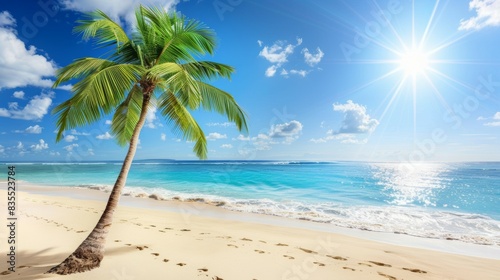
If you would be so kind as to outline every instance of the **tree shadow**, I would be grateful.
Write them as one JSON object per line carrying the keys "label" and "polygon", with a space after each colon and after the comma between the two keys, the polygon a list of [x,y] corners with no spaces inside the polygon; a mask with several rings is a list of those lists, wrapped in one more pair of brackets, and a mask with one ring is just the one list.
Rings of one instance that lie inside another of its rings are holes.
{"label": "tree shadow", "polygon": [[[49,278],[56,276],[53,274],[45,274],[49,269],[63,261],[71,252],[52,254],[48,253],[55,248],[50,248],[34,252],[26,250],[17,252],[16,257],[16,268],[14,273],[7,270],[7,267],[3,266],[4,270],[0,271],[0,279],[5,280],[12,280],[16,279],[33,280]],[[106,250],[103,262],[105,262],[107,257],[115,255],[120,255],[128,253],[132,253],[135,249],[128,247],[123,247],[119,248],[114,248]]]}

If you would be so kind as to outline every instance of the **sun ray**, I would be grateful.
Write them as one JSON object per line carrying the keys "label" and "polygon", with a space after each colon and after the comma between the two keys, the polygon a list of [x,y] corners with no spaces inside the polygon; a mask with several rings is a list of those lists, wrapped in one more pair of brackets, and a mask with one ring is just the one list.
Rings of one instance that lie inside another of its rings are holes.
{"label": "sun ray", "polygon": [[440,0],[437,0],[435,4],[431,15],[421,39],[419,48],[423,48],[423,45],[426,40],[429,33],[430,28],[434,19],[437,9],[439,5]]}

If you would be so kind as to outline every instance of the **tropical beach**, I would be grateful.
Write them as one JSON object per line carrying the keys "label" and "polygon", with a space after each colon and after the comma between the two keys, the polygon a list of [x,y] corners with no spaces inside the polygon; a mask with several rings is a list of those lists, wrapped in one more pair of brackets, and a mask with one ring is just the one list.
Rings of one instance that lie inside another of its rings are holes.
{"label": "tropical beach", "polygon": [[[490,252],[490,256],[477,257],[418,248],[418,243],[401,246],[337,233],[287,226],[287,222],[276,218],[264,219],[258,216],[231,212],[196,202],[182,204],[141,198],[124,197],[121,206],[117,209],[114,225],[110,233],[104,260],[99,268],[89,272],[63,276],[44,273],[68,255],[82,240],[95,223],[105,204],[107,194],[93,190],[73,190],[26,184],[18,194],[19,211],[17,236],[19,243],[17,268],[15,273],[1,272],[3,279],[163,279],[167,276],[174,279],[319,279],[337,278],[342,279],[497,279],[500,274],[498,248]],[[387,240],[400,238],[396,234]],[[369,237],[370,233],[365,231],[364,236]],[[454,243],[450,247],[462,245]],[[468,248],[471,254],[475,250]]]}
{"label": "tropical beach", "polygon": [[314,280],[337,279],[500,279],[500,129],[500,83],[498,54],[500,11],[500,0],[468,0],[452,1],[357,1],[289,0],[285,1],[75,0],[42,0],[23,5],[13,1],[2,3],[0,10],[0,214],[3,225],[0,231],[1,279],[107,279]]}

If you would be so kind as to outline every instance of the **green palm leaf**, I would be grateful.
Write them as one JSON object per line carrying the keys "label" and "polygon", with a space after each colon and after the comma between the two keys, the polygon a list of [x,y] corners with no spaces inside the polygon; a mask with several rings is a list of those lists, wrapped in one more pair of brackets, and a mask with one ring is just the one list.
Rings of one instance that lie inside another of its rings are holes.
{"label": "green palm leaf", "polygon": [[140,87],[134,86],[123,103],[118,106],[113,116],[111,125],[111,129],[112,133],[117,141],[119,145],[124,146],[130,141],[135,127],[139,119],[139,117],[142,107],[142,93]]}
{"label": "green palm leaf", "polygon": [[182,133],[185,140],[196,142],[192,151],[201,159],[207,159],[207,144],[205,136],[201,128],[191,115],[184,105],[183,105],[171,91],[166,91],[162,96],[158,105],[160,113],[166,118],[167,122],[171,123],[174,127],[174,131],[178,133]]}

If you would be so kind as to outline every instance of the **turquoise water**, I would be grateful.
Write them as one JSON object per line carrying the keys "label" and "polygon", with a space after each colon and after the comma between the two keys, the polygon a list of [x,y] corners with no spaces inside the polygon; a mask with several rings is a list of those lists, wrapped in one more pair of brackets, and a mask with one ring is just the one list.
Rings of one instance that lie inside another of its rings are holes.
{"label": "turquoise water", "polygon": [[[436,163],[409,165],[394,163],[326,162],[253,161],[157,161],[152,160],[134,162],[123,195],[146,196],[153,194],[167,200],[197,200],[217,205],[231,210],[266,214],[325,223],[346,227],[385,232],[391,232],[431,238],[456,239],[472,243],[500,245],[500,163]],[[109,190],[117,176],[122,163],[112,162],[71,164],[63,163],[16,163],[18,180],[41,184]]]}

